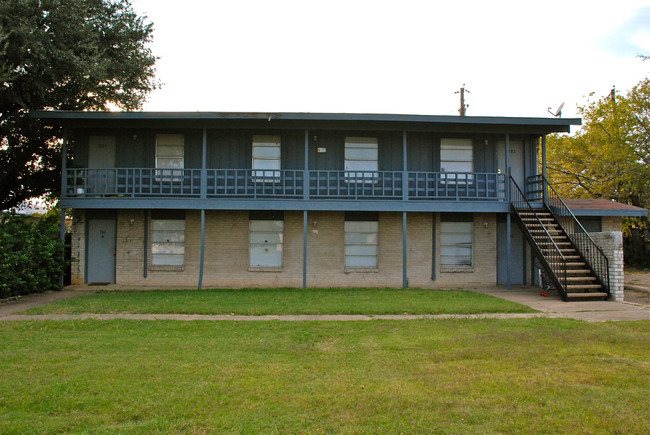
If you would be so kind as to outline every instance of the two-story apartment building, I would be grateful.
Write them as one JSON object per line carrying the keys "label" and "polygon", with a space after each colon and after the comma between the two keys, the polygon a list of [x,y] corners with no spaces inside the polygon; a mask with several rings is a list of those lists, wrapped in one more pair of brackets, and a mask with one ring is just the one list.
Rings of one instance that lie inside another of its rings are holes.
{"label": "two-story apartment building", "polygon": [[33,114],[45,122],[65,126],[61,208],[74,211],[72,283],[113,283],[138,286],[215,287],[284,286],[296,287],[375,286],[424,288],[527,284],[537,280],[536,263],[548,272],[565,298],[606,297],[609,291],[608,265],[585,244],[587,253],[580,253],[578,227],[567,233],[559,223],[571,218],[544,179],[545,134],[568,131],[579,119],[294,113],[218,113],[66,112],[46,111]]}

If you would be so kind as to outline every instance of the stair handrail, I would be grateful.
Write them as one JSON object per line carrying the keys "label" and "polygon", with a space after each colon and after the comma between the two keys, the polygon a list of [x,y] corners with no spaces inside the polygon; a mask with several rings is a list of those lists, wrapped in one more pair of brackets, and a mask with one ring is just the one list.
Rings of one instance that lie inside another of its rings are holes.
{"label": "stair handrail", "polygon": [[531,234],[531,240],[535,245],[540,254],[544,257],[544,261],[547,266],[547,271],[551,276],[555,277],[555,281],[562,287],[558,290],[566,296],[567,290],[567,261],[545,226],[540,219],[537,213],[528,200],[512,176],[510,174],[511,189],[514,185],[515,193],[519,193],[518,198],[522,201],[515,200],[511,192],[510,198],[511,204],[521,202],[526,204],[526,210],[532,212],[540,227],[545,231],[546,239],[550,241],[557,255],[559,255],[559,262],[562,266],[563,274],[562,280],[561,281],[554,268],[550,267],[550,264],[546,256],[537,242]]}
{"label": "stair handrail", "polygon": [[[561,210],[559,216],[571,218],[575,229],[576,224],[581,231],[590,246],[584,247],[582,243],[574,236],[578,233],[571,234],[565,230],[565,232],[573,243],[578,248],[582,255],[598,278],[606,288],[608,296],[610,292],[609,271],[609,260],[602,250],[575,216],[551,184],[543,174],[537,176],[543,183],[545,189],[543,189],[543,200],[548,209],[555,214],[553,208]],[[594,248],[599,255],[600,253],[600,258],[590,259],[585,248],[591,248]],[[604,270],[600,267],[596,267],[604,263]],[[601,278],[601,274],[605,274],[605,279]]]}

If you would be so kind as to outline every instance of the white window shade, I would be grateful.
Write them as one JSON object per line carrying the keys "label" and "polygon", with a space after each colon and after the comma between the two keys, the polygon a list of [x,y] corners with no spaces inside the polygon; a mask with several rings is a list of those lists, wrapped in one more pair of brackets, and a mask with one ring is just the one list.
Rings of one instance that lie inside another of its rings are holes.
{"label": "white window shade", "polygon": [[151,224],[151,232],[152,240],[151,249],[152,257],[151,264],[155,266],[184,266],[185,232],[185,220],[181,219],[152,219]]}
{"label": "white window shade", "polygon": [[473,172],[473,147],[471,139],[443,139],[441,141],[441,150],[440,159],[442,172]]}
{"label": "white window shade", "polygon": [[473,263],[473,222],[443,222],[441,224],[441,235],[440,239],[441,253],[441,266],[450,268],[457,267],[471,267]]}
{"label": "white window shade", "polygon": [[261,177],[266,180],[271,181],[279,181],[281,165],[281,149],[280,136],[273,136],[253,135],[252,156],[252,165],[254,177]]}
{"label": "white window shade", "polygon": [[378,141],[376,137],[345,137],[345,162],[344,166],[346,179],[351,182],[371,182],[376,180],[378,168]]}
{"label": "white window shade", "polygon": [[378,221],[345,221],[345,268],[378,268],[377,256],[378,252]]}
{"label": "white window shade", "polygon": [[249,223],[249,254],[250,267],[255,268],[262,268],[266,267],[279,268],[283,266],[283,237],[284,221],[280,220],[251,220]]}
{"label": "white window shade", "polygon": [[179,134],[158,134],[156,137],[156,168],[171,168],[175,169],[184,167],[184,136]]}

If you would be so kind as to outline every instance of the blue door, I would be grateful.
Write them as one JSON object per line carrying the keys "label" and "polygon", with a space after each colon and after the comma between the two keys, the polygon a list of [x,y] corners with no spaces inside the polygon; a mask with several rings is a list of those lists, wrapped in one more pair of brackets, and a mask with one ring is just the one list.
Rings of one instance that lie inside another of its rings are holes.
{"label": "blue door", "polygon": [[87,272],[86,283],[115,283],[115,259],[116,237],[116,219],[88,219],[88,240],[86,256]]}

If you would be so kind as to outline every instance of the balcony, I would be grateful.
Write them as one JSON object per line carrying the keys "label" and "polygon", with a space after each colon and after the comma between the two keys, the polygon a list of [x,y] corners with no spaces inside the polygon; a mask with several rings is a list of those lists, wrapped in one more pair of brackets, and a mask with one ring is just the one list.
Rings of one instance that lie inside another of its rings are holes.
{"label": "balcony", "polygon": [[84,169],[67,169],[64,183],[63,198],[96,198],[100,197],[145,198],[273,199],[292,200],[390,200],[429,201],[433,200],[454,201],[481,201],[506,202],[506,174],[488,173],[373,171],[297,170],[211,169],[170,169],[136,168]]}

